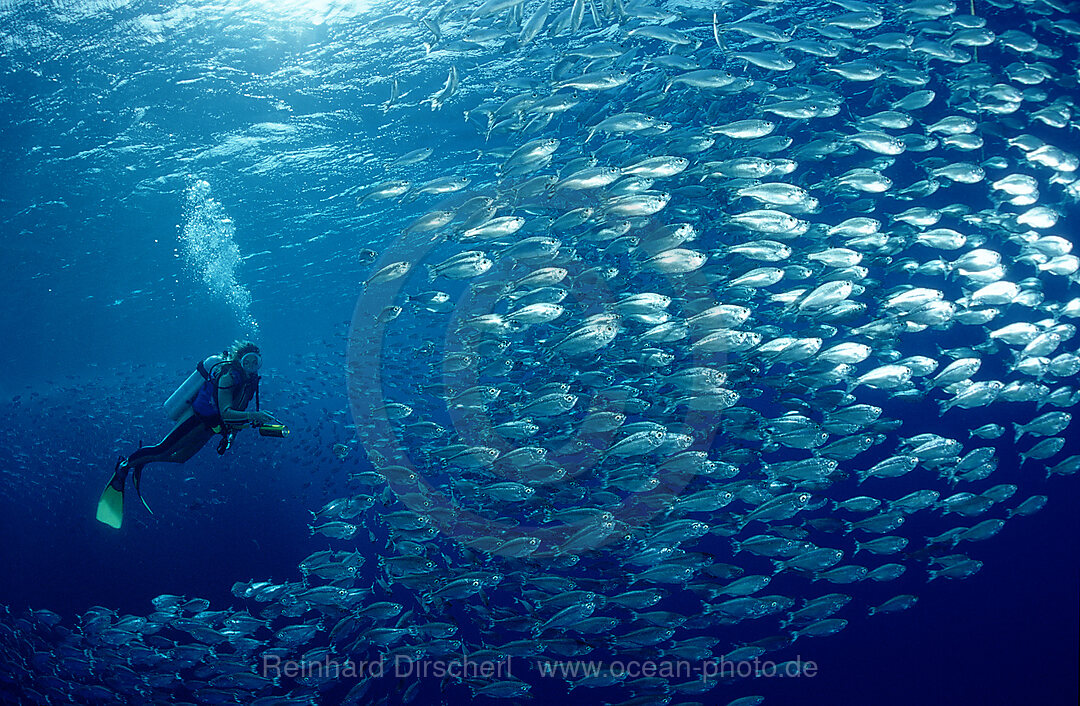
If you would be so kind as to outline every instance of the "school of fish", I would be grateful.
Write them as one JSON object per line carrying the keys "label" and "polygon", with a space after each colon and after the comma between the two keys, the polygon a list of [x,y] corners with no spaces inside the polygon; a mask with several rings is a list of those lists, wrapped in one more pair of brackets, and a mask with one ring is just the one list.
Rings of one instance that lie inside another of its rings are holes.
{"label": "school of fish", "polygon": [[[623,2],[619,0],[453,0],[356,18],[349,32],[416,50],[446,80],[427,86],[393,78],[381,110],[401,125],[431,112],[466,125],[484,144],[472,161],[432,173],[443,144],[382,156],[386,176],[348,192],[351,206],[394,231],[366,253],[345,368],[356,437],[336,439],[329,462],[349,463],[349,492],[314,509],[310,531],[324,547],[301,561],[295,580],[237,582],[234,607],[185,596],[159,595],[145,617],[95,608],[73,620],[44,609],[0,616],[0,686],[30,703],[160,703],[345,704],[518,700],[535,688],[535,673],[445,681],[268,677],[258,669],[267,660],[516,659],[788,660],[794,644],[838,633],[852,620],[912,609],[919,597],[893,582],[962,580],[980,571],[979,545],[1043,508],[1061,478],[1080,470],[1080,451],[1069,447],[1070,411],[1080,400],[1075,320],[1080,316],[1080,267],[1064,219],[1080,197],[1075,113],[1080,29],[1073,3],[1045,0],[776,3]],[[761,703],[740,681],[601,673],[564,682],[576,699],[600,688],[630,704]]]}

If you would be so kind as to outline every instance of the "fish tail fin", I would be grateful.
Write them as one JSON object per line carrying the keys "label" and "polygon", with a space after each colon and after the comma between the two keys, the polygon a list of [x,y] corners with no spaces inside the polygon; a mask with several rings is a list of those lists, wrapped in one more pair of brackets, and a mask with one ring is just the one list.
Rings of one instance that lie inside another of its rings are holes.
{"label": "fish tail fin", "polygon": [[877,611],[878,610],[874,607],[870,607],[868,610],[868,616],[874,616]]}
{"label": "fish tail fin", "polygon": [[787,567],[784,561],[774,559],[772,562],[774,569],[774,575],[780,573],[786,569]]}
{"label": "fish tail fin", "polygon": [[498,302],[504,300],[504,299],[512,303],[516,301],[520,298],[520,295],[516,295],[512,285],[507,285],[500,292],[495,301]]}
{"label": "fish tail fin", "polygon": [[848,534],[854,530],[854,524],[848,521],[844,521],[844,534]]}
{"label": "fish tail fin", "polygon": [[1024,433],[1023,425],[1019,423],[1014,422],[1012,424],[1014,432],[1014,443],[1017,443]]}
{"label": "fish tail fin", "polygon": [[810,188],[830,193],[834,193],[839,191],[839,182],[834,178],[827,178]]}
{"label": "fish tail fin", "polygon": [[726,42],[722,39],[719,30],[718,14],[714,11],[713,22],[713,37],[717,46],[725,53],[730,52],[730,49]]}

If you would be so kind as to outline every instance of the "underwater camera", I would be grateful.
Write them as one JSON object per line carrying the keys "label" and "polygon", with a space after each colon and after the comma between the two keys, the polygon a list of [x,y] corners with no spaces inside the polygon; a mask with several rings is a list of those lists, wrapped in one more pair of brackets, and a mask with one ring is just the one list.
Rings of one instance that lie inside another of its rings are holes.
{"label": "underwater camera", "polygon": [[287,426],[280,424],[263,424],[258,427],[258,430],[261,436],[268,437],[284,438],[289,435],[290,431]]}

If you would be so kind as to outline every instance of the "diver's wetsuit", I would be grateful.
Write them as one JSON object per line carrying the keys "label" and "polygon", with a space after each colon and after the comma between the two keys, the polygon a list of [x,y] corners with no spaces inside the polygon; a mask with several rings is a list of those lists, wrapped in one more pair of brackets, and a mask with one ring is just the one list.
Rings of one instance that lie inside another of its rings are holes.
{"label": "diver's wetsuit", "polygon": [[[156,462],[185,463],[216,434],[222,431],[223,423],[220,415],[202,416],[196,413],[186,419],[171,430],[168,435],[155,445],[140,448],[118,464],[113,480],[110,484],[121,492],[128,472],[134,472],[137,487],[142,468],[146,464]],[[230,408],[239,411],[245,411],[254,395],[256,387],[252,383],[252,378],[244,373],[238,366],[230,366],[228,373],[233,376],[239,376],[241,380],[227,388],[239,388],[239,394],[234,395]]]}
{"label": "diver's wetsuit", "polygon": [[217,433],[211,427],[210,420],[205,419],[196,414],[188,418],[178,425],[163,439],[158,444],[140,448],[129,456],[126,463],[130,469],[137,469],[148,463],[155,462],[167,462],[182,463],[187,461]]}

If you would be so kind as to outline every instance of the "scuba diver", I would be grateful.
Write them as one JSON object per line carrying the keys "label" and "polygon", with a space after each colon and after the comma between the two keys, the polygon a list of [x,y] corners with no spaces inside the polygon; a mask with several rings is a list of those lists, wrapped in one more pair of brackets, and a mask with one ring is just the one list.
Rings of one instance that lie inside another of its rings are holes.
{"label": "scuba diver", "polygon": [[[217,450],[219,455],[227,452],[236,433],[245,426],[258,427],[262,436],[285,437],[289,430],[268,413],[259,410],[259,371],[262,362],[259,348],[251,341],[237,341],[220,356],[210,356],[197,364],[196,369],[164,404],[165,410],[176,423],[172,430],[156,445],[139,448],[126,458],[118,459],[113,475],[102,494],[97,509],[96,519],[114,528],[121,527],[126,476],[131,473],[136,494],[150,512],[140,490],[142,469],[146,464],[156,462],[185,463],[216,434],[222,435]],[[254,398],[256,411],[248,411],[247,407]]]}

